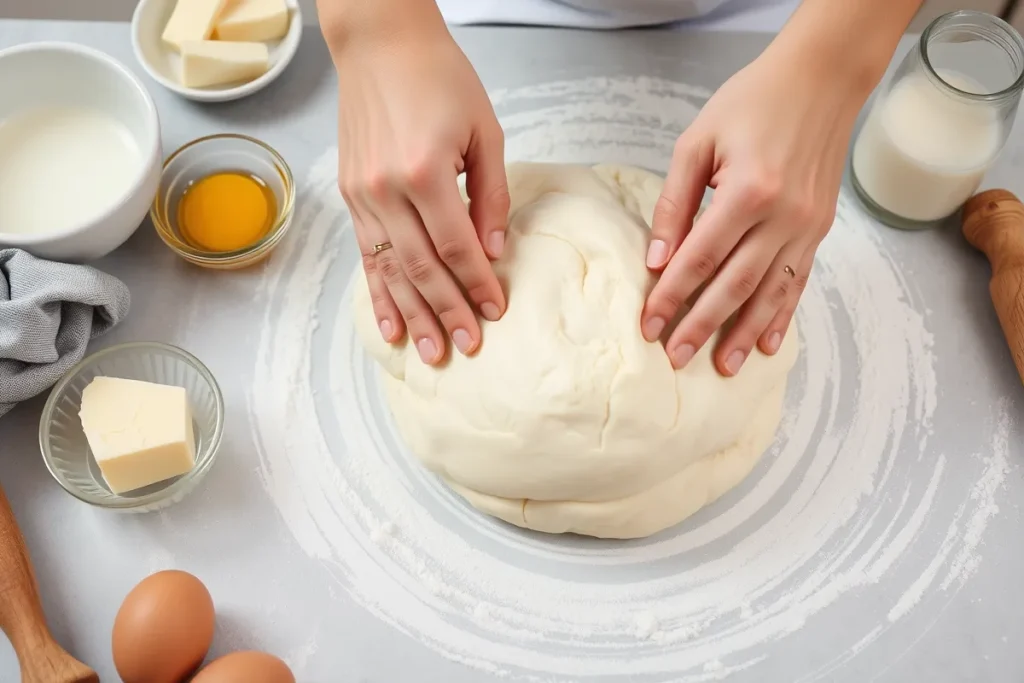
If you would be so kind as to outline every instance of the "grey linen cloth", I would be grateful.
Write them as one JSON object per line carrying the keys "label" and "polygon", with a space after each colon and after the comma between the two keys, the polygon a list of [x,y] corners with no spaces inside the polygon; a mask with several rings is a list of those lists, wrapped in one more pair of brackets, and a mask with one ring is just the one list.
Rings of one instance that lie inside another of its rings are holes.
{"label": "grey linen cloth", "polygon": [[130,303],[129,291],[121,281],[92,267],[54,262],[39,259],[19,249],[0,249],[0,417],[20,402],[46,391],[83,357],[89,340],[109,330],[127,315]]}

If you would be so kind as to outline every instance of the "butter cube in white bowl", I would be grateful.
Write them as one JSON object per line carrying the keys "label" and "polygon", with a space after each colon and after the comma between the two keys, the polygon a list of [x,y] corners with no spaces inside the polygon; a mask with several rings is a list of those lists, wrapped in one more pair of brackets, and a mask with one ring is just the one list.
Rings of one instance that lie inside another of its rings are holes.
{"label": "butter cube in white bowl", "polygon": [[133,48],[137,59],[151,77],[166,88],[186,98],[197,101],[216,102],[235,100],[258,92],[279,77],[294,57],[301,39],[302,19],[296,0],[140,0],[134,13],[131,28]]}
{"label": "butter cube in white bowl", "polygon": [[209,370],[191,354],[170,345],[145,342],[110,346],[82,360],[53,388],[40,420],[40,444],[46,466],[60,485],[77,498],[95,506],[130,512],[144,512],[163,508],[183,499],[200,481],[212,465],[222,439],[224,408],[222,393]]}

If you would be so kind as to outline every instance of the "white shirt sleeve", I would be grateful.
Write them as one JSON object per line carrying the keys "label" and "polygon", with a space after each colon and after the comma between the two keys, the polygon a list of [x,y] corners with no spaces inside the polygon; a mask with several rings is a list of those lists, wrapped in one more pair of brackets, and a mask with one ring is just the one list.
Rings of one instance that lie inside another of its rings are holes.
{"label": "white shirt sleeve", "polygon": [[439,6],[448,23],[458,25],[484,24],[527,25],[599,29],[607,29],[674,24],[686,22],[709,29],[762,31],[777,32],[801,0],[438,0]]}

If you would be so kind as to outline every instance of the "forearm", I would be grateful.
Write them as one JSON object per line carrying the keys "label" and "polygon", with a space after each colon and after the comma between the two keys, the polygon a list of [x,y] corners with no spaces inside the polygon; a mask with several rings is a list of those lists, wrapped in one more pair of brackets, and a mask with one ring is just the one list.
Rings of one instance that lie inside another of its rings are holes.
{"label": "forearm", "polygon": [[372,35],[383,41],[405,41],[436,28],[445,29],[444,21],[434,0],[317,0],[318,17],[324,37],[332,50],[361,36]]}
{"label": "forearm", "polygon": [[785,60],[791,60],[807,73],[831,82],[840,82],[854,95],[865,99],[882,78],[900,39],[923,0],[804,0],[767,51],[778,55]]}

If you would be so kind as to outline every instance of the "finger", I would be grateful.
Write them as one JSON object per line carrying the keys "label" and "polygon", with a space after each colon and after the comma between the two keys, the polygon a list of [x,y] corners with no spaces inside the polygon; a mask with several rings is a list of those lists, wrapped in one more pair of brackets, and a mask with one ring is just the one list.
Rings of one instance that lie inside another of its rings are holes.
{"label": "finger", "polygon": [[751,352],[755,344],[781,309],[789,300],[791,291],[795,286],[797,269],[801,264],[806,247],[804,243],[796,244],[791,243],[783,248],[774,259],[754,293],[740,309],[734,325],[726,332],[715,350],[714,361],[718,371],[727,376],[735,375]]}
{"label": "finger", "polygon": [[[382,221],[368,211],[364,215],[372,216],[372,220],[366,220],[368,241],[363,253],[363,259],[372,258],[375,263],[374,267],[379,274],[402,317],[410,338],[423,362],[429,364],[439,363],[444,357],[446,343],[437,320],[431,308],[406,276],[401,261],[396,253],[391,238],[385,230]],[[390,248],[375,253],[374,245],[392,244]]]}
{"label": "finger", "polygon": [[750,232],[730,255],[720,270],[700,295],[691,310],[687,313],[669,338],[665,348],[676,369],[684,367],[709,339],[755,292],[779,249],[773,247],[771,234],[763,229]]}
{"label": "finger", "polygon": [[655,206],[652,222],[651,239],[646,259],[647,266],[654,270],[660,270],[666,266],[693,226],[694,217],[699,207],[712,173],[714,160],[713,147],[705,138],[684,133],[677,141],[663,190]]}
{"label": "finger", "polygon": [[[376,320],[383,339],[390,344],[401,340],[405,332],[404,320],[381,275],[376,257],[373,253],[374,236],[384,233],[377,225],[375,230],[369,226],[376,222],[372,215],[360,208],[346,196],[345,200],[352,216],[357,240],[362,256],[362,262]],[[384,235],[380,242],[386,242],[386,235]],[[363,218],[369,214],[369,221]]]}
{"label": "finger", "polygon": [[801,297],[805,289],[813,267],[815,253],[818,245],[816,243],[806,250],[798,264],[792,267],[796,273],[785,301],[760,337],[758,343],[759,348],[768,355],[773,355],[778,352],[789,328]]}
{"label": "finger", "polygon": [[510,201],[504,158],[504,135],[496,120],[491,127],[475,136],[468,149],[465,160],[466,188],[470,201],[469,215],[487,255],[492,259],[498,259],[503,251]]}
{"label": "finger", "polygon": [[[499,320],[505,309],[505,298],[498,280],[484,251],[469,215],[458,191],[456,177],[433,174],[435,180],[412,191],[411,197],[432,243],[433,248],[440,260],[447,268],[483,317],[489,320]],[[478,335],[473,337],[473,349],[479,343]],[[473,328],[477,327],[474,317]]]}
{"label": "finger", "polygon": [[[458,350],[465,355],[473,354],[479,346],[481,334],[476,317],[451,274],[439,258],[415,208],[408,202],[395,203],[387,220],[394,243],[392,258],[396,256],[405,280],[415,288],[448,333]],[[430,350],[426,345],[420,350],[421,356],[431,357]],[[439,361],[443,355],[443,346],[438,346],[439,355],[433,359]],[[410,330],[413,322],[406,317]]]}
{"label": "finger", "polygon": [[696,222],[686,240],[669,262],[648,297],[641,315],[641,329],[645,340],[652,342],[660,338],[668,323],[673,321],[696,290],[711,278],[745,233],[753,224],[742,209],[742,205],[723,197],[712,203]]}

